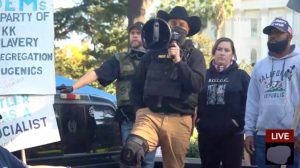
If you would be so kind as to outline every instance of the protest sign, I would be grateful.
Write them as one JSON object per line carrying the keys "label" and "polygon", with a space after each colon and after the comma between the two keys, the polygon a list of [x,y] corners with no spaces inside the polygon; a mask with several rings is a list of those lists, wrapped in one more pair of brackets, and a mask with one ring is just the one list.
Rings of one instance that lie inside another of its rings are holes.
{"label": "protest sign", "polygon": [[53,0],[0,0],[0,49],[1,47],[0,56],[0,77],[1,81],[0,90],[0,95],[32,94],[55,94],[55,89],[54,52]]}
{"label": "protest sign", "polygon": [[54,112],[53,108],[53,104],[54,100],[53,96],[38,96],[21,95],[17,96],[0,96],[0,115],[3,117],[0,120],[0,145],[6,148],[10,151],[14,151],[18,150],[46,144],[59,141],[60,139],[59,133]]}

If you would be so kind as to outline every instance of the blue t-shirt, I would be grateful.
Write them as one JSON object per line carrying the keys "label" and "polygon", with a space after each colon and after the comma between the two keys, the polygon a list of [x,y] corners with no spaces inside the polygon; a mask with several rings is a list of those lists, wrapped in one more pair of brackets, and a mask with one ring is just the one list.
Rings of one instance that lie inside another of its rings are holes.
{"label": "blue t-shirt", "polygon": [[28,167],[12,154],[7,150],[1,146],[0,147],[0,168],[28,168]]}

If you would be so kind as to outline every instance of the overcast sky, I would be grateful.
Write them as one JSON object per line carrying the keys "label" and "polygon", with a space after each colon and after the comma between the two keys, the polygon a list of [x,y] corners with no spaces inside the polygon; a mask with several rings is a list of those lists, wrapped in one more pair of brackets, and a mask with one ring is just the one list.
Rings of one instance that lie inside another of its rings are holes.
{"label": "overcast sky", "polygon": [[53,0],[54,4],[54,9],[64,7],[71,7],[75,5],[77,3],[81,1],[82,0]]}

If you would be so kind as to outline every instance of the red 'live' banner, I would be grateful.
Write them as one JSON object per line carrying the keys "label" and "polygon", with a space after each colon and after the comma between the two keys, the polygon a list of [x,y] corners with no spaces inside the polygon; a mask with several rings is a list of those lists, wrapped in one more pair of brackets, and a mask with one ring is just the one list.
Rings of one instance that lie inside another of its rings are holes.
{"label": "red 'live' banner", "polygon": [[294,141],[294,131],[291,129],[269,129],[271,130],[266,130],[266,143],[286,143],[290,142],[293,143]]}

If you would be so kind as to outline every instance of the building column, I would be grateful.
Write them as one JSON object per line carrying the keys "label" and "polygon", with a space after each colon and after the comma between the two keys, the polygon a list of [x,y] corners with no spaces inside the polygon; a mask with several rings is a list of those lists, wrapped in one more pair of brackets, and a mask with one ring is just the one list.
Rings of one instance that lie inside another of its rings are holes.
{"label": "building column", "polygon": [[267,43],[268,36],[262,33],[264,32],[262,32],[265,26],[270,25],[271,21],[275,18],[270,18],[272,20],[269,20],[269,10],[268,8],[265,8],[260,10],[261,14],[260,17],[261,15],[261,25],[260,23],[261,27],[260,29],[261,37],[260,52],[258,56],[258,59],[260,59],[264,57],[265,57],[268,52]]}

